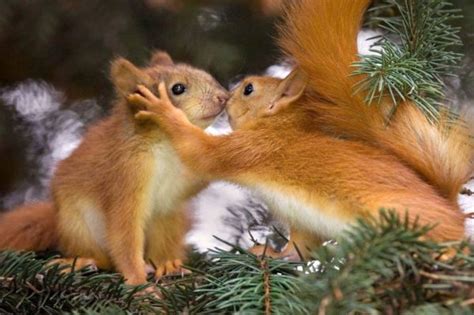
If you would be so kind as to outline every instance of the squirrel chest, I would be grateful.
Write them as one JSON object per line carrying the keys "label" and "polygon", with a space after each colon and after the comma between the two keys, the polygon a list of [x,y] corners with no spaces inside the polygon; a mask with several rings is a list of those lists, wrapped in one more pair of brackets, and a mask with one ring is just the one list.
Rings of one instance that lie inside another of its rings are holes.
{"label": "squirrel chest", "polygon": [[151,198],[150,203],[151,209],[153,213],[167,213],[174,210],[181,203],[196,193],[206,185],[194,176],[185,168],[172,146],[167,142],[163,142],[152,148],[153,169],[149,173],[150,179],[148,190]]}

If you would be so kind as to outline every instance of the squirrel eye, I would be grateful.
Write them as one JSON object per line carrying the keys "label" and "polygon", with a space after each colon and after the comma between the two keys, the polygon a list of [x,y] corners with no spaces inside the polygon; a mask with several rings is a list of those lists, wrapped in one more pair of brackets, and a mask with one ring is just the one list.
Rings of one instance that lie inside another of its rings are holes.
{"label": "squirrel eye", "polygon": [[254,88],[252,84],[250,83],[246,85],[244,89],[244,95],[247,96],[251,94],[254,90]]}
{"label": "squirrel eye", "polygon": [[184,93],[186,89],[186,88],[183,84],[179,83],[173,85],[171,90],[174,95],[180,95]]}

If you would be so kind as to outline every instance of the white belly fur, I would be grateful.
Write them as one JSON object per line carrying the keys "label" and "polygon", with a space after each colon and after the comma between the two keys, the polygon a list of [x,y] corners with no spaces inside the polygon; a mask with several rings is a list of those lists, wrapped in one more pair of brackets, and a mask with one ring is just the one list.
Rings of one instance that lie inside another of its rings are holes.
{"label": "white belly fur", "polygon": [[[268,205],[272,211],[292,225],[304,227],[306,229],[314,232],[322,236],[330,238],[334,238],[340,235],[348,226],[351,223],[336,215],[337,211],[337,206],[325,202],[322,206],[315,205],[311,205],[303,200],[299,200],[296,198],[287,194],[282,190],[277,189],[264,186],[260,186],[255,189],[261,197]],[[332,212],[334,215],[327,214]]]}
{"label": "white belly fur", "polygon": [[186,195],[193,186],[198,185],[197,179],[192,177],[183,165],[175,151],[170,144],[166,142],[159,145],[154,149],[155,163],[155,168],[154,172],[149,175],[153,177],[150,187],[151,205],[153,213],[167,213],[174,210],[183,200]]}
{"label": "white belly fur", "polygon": [[86,203],[82,205],[82,212],[84,221],[88,227],[90,235],[101,248],[105,250],[106,238],[106,230],[104,214],[93,207],[92,203]]}

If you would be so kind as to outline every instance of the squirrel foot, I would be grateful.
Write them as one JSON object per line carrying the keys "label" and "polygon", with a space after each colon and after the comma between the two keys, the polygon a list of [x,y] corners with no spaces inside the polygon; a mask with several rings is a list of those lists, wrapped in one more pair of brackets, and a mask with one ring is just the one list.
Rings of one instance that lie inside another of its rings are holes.
{"label": "squirrel foot", "polygon": [[184,276],[182,275],[191,273],[191,271],[183,267],[183,263],[181,259],[177,259],[173,260],[169,260],[157,266],[155,273],[155,279],[159,280],[161,277],[166,276],[175,275],[179,275]]}
{"label": "squirrel foot", "polygon": [[279,252],[270,247],[265,248],[265,246],[263,245],[256,245],[247,250],[253,254],[260,257],[264,255],[271,258],[276,259],[280,259],[297,262],[297,261],[301,261],[301,257],[300,256],[294,247],[292,246],[287,245],[287,246],[283,251]]}
{"label": "squirrel foot", "polygon": [[76,257],[78,258],[62,258],[54,259],[51,261],[47,263],[47,266],[55,265],[56,264],[61,266],[65,266],[66,267],[61,270],[61,273],[68,273],[87,267],[91,270],[95,271],[99,270],[98,265],[96,260],[92,258]]}
{"label": "squirrel foot", "polygon": [[135,296],[150,296],[155,299],[160,300],[164,299],[163,298],[163,296],[160,290],[154,285],[153,285],[146,288],[135,293]]}
{"label": "squirrel foot", "polygon": [[442,254],[439,258],[439,260],[444,262],[447,261],[454,259],[458,254],[465,255],[469,255],[470,253],[469,247],[467,247],[463,249],[460,251],[458,249],[451,247],[449,248],[447,248],[446,252]]}

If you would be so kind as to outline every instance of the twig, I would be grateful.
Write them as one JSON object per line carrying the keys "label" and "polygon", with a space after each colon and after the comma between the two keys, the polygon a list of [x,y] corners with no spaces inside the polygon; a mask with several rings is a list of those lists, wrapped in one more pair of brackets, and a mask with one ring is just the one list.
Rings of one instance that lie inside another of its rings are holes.
{"label": "twig", "polygon": [[467,188],[463,188],[460,193],[460,194],[470,196],[472,196],[474,193],[473,191]]}
{"label": "twig", "polygon": [[462,302],[461,305],[464,306],[473,305],[474,303],[474,298],[472,298],[468,300]]}
{"label": "twig", "polygon": [[270,275],[268,271],[268,262],[265,258],[261,260],[261,267],[263,271],[263,275],[264,279],[263,278],[264,290],[264,314],[267,315],[271,315],[271,306],[270,285]]}
{"label": "twig", "polygon": [[26,286],[32,290],[34,292],[38,294],[39,293],[40,293],[42,292],[35,287],[29,282],[26,282]]}
{"label": "twig", "polygon": [[440,275],[431,273],[423,271],[420,271],[420,275],[421,275],[428,278],[436,280],[444,280],[457,281],[470,282],[474,282],[474,277],[464,276],[458,276]]}
{"label": "twig", "polygon": [[331,300],[331,299],[328,295],[321,300],[321,301],[318,312],[318,315],[326,315],[326,309],[329,304],[330,304]]}

